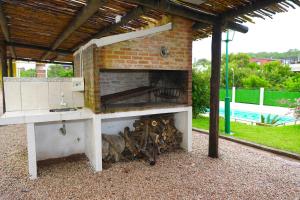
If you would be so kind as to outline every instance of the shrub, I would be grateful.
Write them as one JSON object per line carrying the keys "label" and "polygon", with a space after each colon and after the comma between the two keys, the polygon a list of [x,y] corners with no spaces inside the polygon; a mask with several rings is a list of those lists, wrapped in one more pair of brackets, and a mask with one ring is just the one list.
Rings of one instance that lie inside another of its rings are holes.
{"label": "shrub", "polygon": [[267,81],[264,79],[256,75],[251,75],[246,78],[244,78],[242,82],[243,82],[244,87],[249,89],[252,88],[268,87],[269,85],[268,81]]}
{"label": "shrub", "polygon": [[193,69],[192,74],[192,95],[193,105],[192,103],[193,109],[193,118],[195,118],[201,113],[207,112],[206,111],[209,106],[209,80],[206,73],[204,72],[199,71],[195,69]]}
{"label": "shrub", "polygon": [[23,77],[36,77],[36,70],[34,69],[27,69],[29,70],[22,71],[20,72],[20,76]]}
{"label": "shrub", "polygon": [[73,70],[71,69],[66,69],[61,65],[58,64],[54,65],[50,65],[49,68],[48,73],[48,77],[73,77]]}

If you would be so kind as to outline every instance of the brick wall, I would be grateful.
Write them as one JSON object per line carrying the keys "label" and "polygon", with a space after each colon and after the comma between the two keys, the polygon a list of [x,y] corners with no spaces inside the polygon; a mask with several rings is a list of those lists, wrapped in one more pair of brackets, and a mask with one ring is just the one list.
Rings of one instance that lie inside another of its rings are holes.
{"label": "brick wall", "polygon": [[73,59],[74,67],[74,76],[76,77],[80,77],[80,53],[79,53],[75,55]]}
{"label": "brick wall", "polygon": [[[101,69],[158,69],[181,70],[190,70],[192,66],[192,22],[188,20],[178,17],[172,17],[172,22],[173,26],[172,30],[132,40],[121,42],[103,47],[98,48],[97,52],[99,59],[97,66]],[[163,45],[169,49],[169,55],[166,59],[160,55],[160,50]]]}
{"label": "brick wall", "polygon": [[[85,83],[84,99],[85,107],[91,108],[90,109],[95,113],[99,113],[100,111],[100,90],[99,77],[100,79],[99,70],[95,67],[98,59],[95,55],[95,46],[93,45],[82,51],[82,57],[83,71],[82,71]],[[80,58],[79,54],[75,57],[74,61],[75,71],[75,76],[79,76],[80,74]]]}
{"label": "brick wall", "polygon": [[36,63],[36,77],[41,78],[47,77],[46,76],[45,64],[43,63]]}
{"label": "brick wall", "polygon": [[[117,70],[110,70],[108,71],[101,71],[100,74],[100,92],[101,96],[105,95],[112,94],[136,88],[150,85],[149,76],[149,71],[137,71],[121,70],[123,71]],[[116,103],[141,103],[149,101],[149,96],[146,94],[140,96],[125,100],[119,101]]]}

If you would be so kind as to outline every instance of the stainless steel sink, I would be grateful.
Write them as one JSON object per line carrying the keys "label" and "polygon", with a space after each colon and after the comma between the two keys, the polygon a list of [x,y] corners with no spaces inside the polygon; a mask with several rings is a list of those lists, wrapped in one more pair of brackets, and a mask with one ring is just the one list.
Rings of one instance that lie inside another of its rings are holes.
{"label": "stainless steel sink", "polygon": [[61,108],[57,109],[50,109],[49,112],[62,112],[71,111],[75,111],[78,109],[74,108]]}

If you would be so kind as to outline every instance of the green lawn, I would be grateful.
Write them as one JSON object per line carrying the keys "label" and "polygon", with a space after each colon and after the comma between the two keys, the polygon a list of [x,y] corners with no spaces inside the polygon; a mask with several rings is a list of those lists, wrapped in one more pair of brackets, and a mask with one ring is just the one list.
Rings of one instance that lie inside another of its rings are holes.
{"label": "green lawn", "polygon": [[[300,125],[277,127],[254,126],[236,122],[231,122],[231,130],[234,134],[231,136],[241,139],[259,144],[265,145],[271,147],[278,149],[284,150],[300,154]],[[206,117],[202,117],[198,119],[193,119],[193,127],[201,129],[208,130],[209,128],[209,118]],[[224,132],[224,119],[220,117],[220,131],[222,135]]]}

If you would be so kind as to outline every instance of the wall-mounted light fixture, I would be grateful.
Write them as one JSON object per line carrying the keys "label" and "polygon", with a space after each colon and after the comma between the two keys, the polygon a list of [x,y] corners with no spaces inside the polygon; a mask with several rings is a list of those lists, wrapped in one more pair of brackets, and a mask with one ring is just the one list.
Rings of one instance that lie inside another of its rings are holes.
{"label": "wall-mounted light fixture", "polygon": [[165,58],[169,56],[169,51],[167,47],[163,46],[162,46],[160,50],[160,52],[161,56]]}

